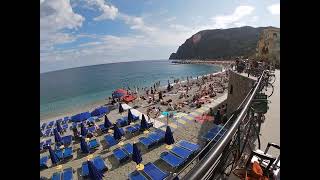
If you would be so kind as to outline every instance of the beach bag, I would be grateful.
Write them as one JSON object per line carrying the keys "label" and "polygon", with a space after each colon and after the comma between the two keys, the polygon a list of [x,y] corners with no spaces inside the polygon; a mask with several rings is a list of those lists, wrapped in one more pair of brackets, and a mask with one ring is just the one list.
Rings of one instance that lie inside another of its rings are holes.
{"label": "beach bag", "polygon": [[256,160],[252,165],[252,168],[250,172],[247,171],[249,170],[243,169],[236,169],[233,173],[241,179],[244,180],[269,180],[269,178],[263,175],[263,171],[260,165]]}

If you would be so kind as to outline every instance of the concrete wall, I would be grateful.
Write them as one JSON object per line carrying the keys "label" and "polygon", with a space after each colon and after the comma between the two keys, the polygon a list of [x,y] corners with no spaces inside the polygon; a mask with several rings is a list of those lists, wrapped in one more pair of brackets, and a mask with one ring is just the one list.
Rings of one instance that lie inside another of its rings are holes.
{"label": "concrete wall", "polygon": [[[227,114],[229,118],[230,116],[230,114],[235,111],[240,104],[244,99],[254,84],[255,80],[252,79],[234,72],[233,71],[229,71],[229,77],[228,94],[226,102],[227,102]],[[234,89],[231,91],[234,91],[230,95],[231,89]]]}

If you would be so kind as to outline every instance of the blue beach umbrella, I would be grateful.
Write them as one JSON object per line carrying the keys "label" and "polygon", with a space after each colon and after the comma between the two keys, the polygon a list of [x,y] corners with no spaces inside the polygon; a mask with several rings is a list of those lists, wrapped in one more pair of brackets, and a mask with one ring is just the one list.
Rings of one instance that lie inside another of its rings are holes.
{"label": "blue beach umbrella", "polygon": [[172,132],[170,126],[167,126],[165,134],[165,143],[168,145],[174,144],[175,141],[174,140]]}
{"label": "blue beach umbrella", "polygon": [[56,126],[59,133],[63,132],[62,131],[62,128],[60,124],[60,122],[56,122]]}
{"label": "blue beach umbrella", "polygon": [[104,126],[105,128],[109,128],[113,125],[112,124],[108,118],[106,114],[105,116]]}
{"label": "blue beach umbrella", "polygon": [[130,124],[133,120],[133,116],[130,109],[128,111],[128,124]]}
{"label": "blue beach umbrella", "polygon": [[125,112],[124,111],[124,110],[120,102],[119,105],[119,113]]}
{"label": "blue beach umbrella", "polygon": [[54,128],[53,133],[54,131],[54,135],[55,143],[61,143],[62,140],[60,135],[56,128]]}
{"label": "blue beach umbrella", "polygon": [[140,129],[143,131],[147,129],[148,129],[147,121],[146,120],[144,114],[142,114],[142,117],[140,125]]}
{"label": "blue beach umbrella", "polygon": [[88,163],[88,167],[89,175],[90,179],[95,180],[102,180],[104,176],[95,166],[92,162],[93,161],[88,160],[87,163]]}
{"label": "blue beach umbrella", "polygon": [[139,149],[138,148],[136,143],[133,144],[133,150],[132,159],[135,163],[136,161],[136,164],[140,164],[142,161],[142,157]]}
{"label": "blue beach umbrella", "polygon": [[81,126],[80,129],[81,127],[80,131],[82,132],[80,132],[81,136],[85,137],[87,134],[87,129],[82,122],[80,125]]}
{"label": "blue beach umbrella", "polygon": [[88,143],[86,143],[84,138],[81,138],[80,143],[80,148],[83,154],[84,153],[89,153],[89,148],[87,144]]}
{"label": "blue beach umbrella", "polygon": [[53,151],[51,147],[52,146],[48,146],[50,157],[50,158],[52,162],[52,164],[57,164],[59,162],[59,158],[58,157]]}
{"label": "blue beach umbrella", "polygon": [[120,140],[122,136],[122,134],[119,129],[117,125],[114,125],[114,131],[113,135],[116,140]]}

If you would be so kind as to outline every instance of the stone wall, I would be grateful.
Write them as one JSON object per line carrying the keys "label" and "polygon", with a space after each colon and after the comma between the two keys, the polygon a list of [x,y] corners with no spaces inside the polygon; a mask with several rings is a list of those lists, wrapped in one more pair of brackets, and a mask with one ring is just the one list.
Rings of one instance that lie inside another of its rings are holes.
{"label": "stone wall", "polygon": [[228,94],[226,102],[227,102],[227,114],[229,118],[230,116],[230,114],[235,111],[244,99],[251,89],[255,82],[255,80],[239,74],[232,71],[229,71],[229,77]]}

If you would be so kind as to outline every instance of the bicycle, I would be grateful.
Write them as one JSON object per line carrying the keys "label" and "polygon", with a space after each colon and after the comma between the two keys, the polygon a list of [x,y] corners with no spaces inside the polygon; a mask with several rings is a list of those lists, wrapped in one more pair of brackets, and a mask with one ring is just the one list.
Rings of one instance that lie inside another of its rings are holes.
{"label": "bicycle", "polygon": [[273,73],[275,72],[272,72],[268,70],[267,72],[266,70],[267,75],[266,73],[268,81],[271,85],[272,84],[275,82],[276,78],[275,74]]}
{"label": "bicycle", "polygon": [[259,92],[266,94],[268,98],[272,96],[274,91],[274,87],[269,81],[269,76],[268,75],[264,76],[263,77],[261,76],[260,78],[263,78],[260,86]]}

